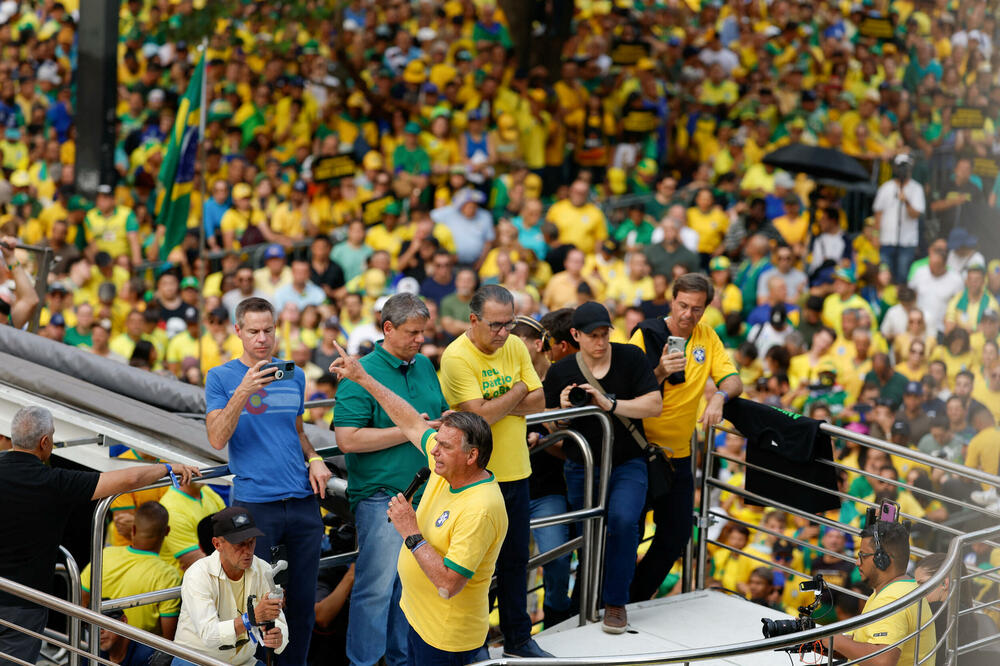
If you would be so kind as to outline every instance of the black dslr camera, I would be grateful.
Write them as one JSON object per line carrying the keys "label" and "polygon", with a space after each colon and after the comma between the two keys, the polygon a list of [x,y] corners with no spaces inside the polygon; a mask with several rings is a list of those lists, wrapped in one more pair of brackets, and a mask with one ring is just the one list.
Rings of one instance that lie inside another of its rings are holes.
{"label": "black dslr camera", "polygon": [[799,586],[801,591],[817,591],[814,601],[810,605],[798,608],[799,615],[798,619],[780,620],[775,620],[767,618],[761,618],[762,624],[762,633],[765,638],[771,638],[806,631],[817,627],[811,615],[827,600],[831,599],[831,593],[821,574],[817,574],[811,580],[802,582]]}

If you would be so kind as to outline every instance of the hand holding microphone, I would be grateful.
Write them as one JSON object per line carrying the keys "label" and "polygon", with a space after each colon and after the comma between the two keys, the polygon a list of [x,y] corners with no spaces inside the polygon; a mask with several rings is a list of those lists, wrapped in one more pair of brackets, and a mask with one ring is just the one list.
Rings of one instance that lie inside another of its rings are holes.
{"label": "hand holding microphone", "polygon": [[[413,477],[413,479],[403,492],[395,497],[389,498],[389,508],[386,512],[387,517],[386,522],[392,523],[392,514],[393,506],[397,500],[407,505],[417,491],[431,475],[431,470],[426,467],[421,467]],[[400,501],[400,494],[402,497]]]}

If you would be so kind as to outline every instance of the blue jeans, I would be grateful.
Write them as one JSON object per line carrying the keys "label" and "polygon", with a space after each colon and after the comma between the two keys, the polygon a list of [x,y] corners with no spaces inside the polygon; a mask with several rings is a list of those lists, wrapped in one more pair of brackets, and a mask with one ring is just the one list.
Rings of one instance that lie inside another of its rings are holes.
{"label": "blue jeans", "polygon": [[460,666],[490,659],[485,646],[462,652],[447,652],[436,648],[428,644],[410,627],[407,634],[407,666]]}
{"label": "blue jeans", "polygon": [[360,501],[354,511],[359,553],[355,566],[355,581],[352,590],[346,649],[347,658],[353,666],[374,666],[384,654],[388,666],[399,666],[406,663],[406,649],[408,624],[400,607],[401,584],[397,572],[397,562],[403,542],[395,528],[385,519],[390,495],[382,491]]}
{"label": "blue jeans", "polygon": [[898,284],[907,284],[907,277],[916,252],[916,247],[909,246],[887,245],[882,245],[880,249],[881,261],[888,265],[894,281]]}
{"label": "blue jeans", "polygon": [[[41,649],[41,640],[5,626],[0,626],[0,652],[4,653],[30,663],[36,663]],[[0,617],[18,626],[38,633],[42,632],[46,625],[48,616],[48,609],[40,606],[26,607],[0,606]],[[16,663],[0,657],[0,664],[4,665]]]}
{"label": "blue jeans", "polygon": [[[570,599],[568,595],[568,587],[571,555],[567,554],[543,566],[544,605],[556,611],[567,611],[570,606]],[[539,553],[543,553],[562,545],[569,540],[569,524],[560,524],[531,530]],[[566,496],[561,495],[547,495],[530,501],[530,515],[532,519],[551,516],[566,512],[567,508]]]}
{"label": "blue jeans", "polygon": [[496,596],[498,603],[499,625],[504,637],[504,644],[508,647],[518,647],[530,639],[531,621],[527,613],[527,565],[530,546],[530,501],[529,478],[498,484],[504,498],[508,520],[508,530],[496,562]]}
{"label": "blue jeans", "polygon": [[270,563],[272,545],[284,544],[287,550],[288,570],[288,583],[285,592],[286,605],[285,612],[289,634],[289,641],[283,653],[278,656],[278,663],[284,666],[301,666],[305,664],[315,619],[314,607],[322,536],[324,530],[316,495],[304,498],[295,498],[265,503],[255,503],[234,501],[234,505],[243,506],[249,510],[258,528],[264,532],[265,536],[257,538],[255,555]]}
{"label": "blue jeans", "polygon": [[690,457],[672,459],[673,480],[670,492],[652,504],[653,516],[656,527],[655,534],[645,555],[639,564],[631,588],[632,601],[643,601],[652,598],[676,561],[682,554],[686,545],[692,534],[693,502],[694,489]]}
{"label": "blue jeans", "polygon": [[[603,602],[607,605],[624,606],[629,602],[629,589],[636,566],[636,554],[639,540],[640,528],[648,485],[647,466],[644,458],[634,458],[612,469],[608,492],[604,572],[602,591]],[[583,509],[584,469],[583,465],[568,460],[564,466],[570,507],[574,510]],[[598,476],[600,471],[595,468],[593,485],[595,496],[599,489]]]}

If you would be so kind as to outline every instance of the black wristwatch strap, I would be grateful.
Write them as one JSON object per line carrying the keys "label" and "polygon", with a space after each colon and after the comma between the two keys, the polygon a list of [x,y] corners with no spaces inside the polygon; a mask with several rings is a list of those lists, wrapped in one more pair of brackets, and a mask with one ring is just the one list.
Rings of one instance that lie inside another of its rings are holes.
{"label": "black wristwatch strap", "polygon": [[414,547],[424,540],[424,537],[419,532],[408,536],[404,539],[404,544],[408,549],[412,551]]}

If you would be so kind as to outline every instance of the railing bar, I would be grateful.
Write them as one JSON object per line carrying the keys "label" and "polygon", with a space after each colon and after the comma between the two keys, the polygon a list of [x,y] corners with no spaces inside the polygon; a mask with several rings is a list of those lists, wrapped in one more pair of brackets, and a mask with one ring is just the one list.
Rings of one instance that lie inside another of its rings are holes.
{"label": "railing bar", "polygon": [[[846,562],[856,562],[856,558],[844,554],[831,551],[821,546],[815,546],[808,542],[795,537],[791,537],[767,529],[762,526],[758,526],[738,518],[729,516],[723,512],[713,508],[710,513],[715,516],[725,518],[731,522],[775,536],[806,548],[836,557]],[[714,540],[709,540],[710,543],[715,543],[720,546],[722,544]]]}
{"label": "railing bar", "polygon": [[956,648],[958,656],[960,655],[977,650],[977,649],[1000,641],[1000,633],[998,633],[993,635],[978,639],[965,645],[961,645]]}
{"label": "railing bar", "polygon": [[540,553],[530,558],[527,567],[530,570],[560,558],[564,555],[577,549],[583,542],[583,536],[578,536],[565,543],[544,553]]}
{"label": "railing bar", "polygon": [[[811,578],[811,576],[777,563],[766,560],[756,555],[739,550],[726,544],[717,543],[718,546],[741,555],[758,562],[768,565],[769,567],[779,569],[787,573],[807,579]],[[840,592],[861,600],[868,598],[852,590],[845,588],[833,583],[827,582],[828,586]],[[738,591],[735,591],[739,597]]]}
{"label": "railing bar", "polygon": [[[83,651],[76,647],[58,640],[19,626],[4,619],[0,618],[0,624],[23,634],[31,636],[51,645],[55,645],[72,652],[80,654],[93,659],[107,666],[118,666],[118,665],[105,659],[98,657],[94,657],[88,653]],[[11,658],[19,663],[27,663],[15,658]],[[33,666],[29,663],[28,666]]]}
{"label": "railing bar", "polygon": [[817,514],[809,514],[789,505],[772,501],[744,489],[735,487],[713,478],[709,478],[706,483],[713,487],[731,491],[743,497],[756,500],[766,506],[771,506],[796,516],[803,517],[827,526],[838,529],[856,536],[862,531],[852,526],[838,522]]}

